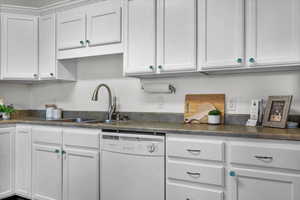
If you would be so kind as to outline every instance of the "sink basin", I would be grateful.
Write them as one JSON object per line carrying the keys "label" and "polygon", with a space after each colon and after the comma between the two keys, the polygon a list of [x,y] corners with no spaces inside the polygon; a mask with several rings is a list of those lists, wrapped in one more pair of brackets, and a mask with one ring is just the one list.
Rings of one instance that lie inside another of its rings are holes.
{"label": "sink basin", "polygon": [[91,124],[104,123],[110,124],[111,123],[118,122],[115,120],[112,121],[104,120],[91,119],[87,118],[67,118],[69,119],[54,120],[52,121],[65,122],[80,123],[87,123]]}
{"label": "sink basin", "polygon": [[81,123],[96,122],[96,121],[99,122],[99,120],[86,118],[69,118],[67,119],[54,120],[52,121],[65,122],[70,122]]}

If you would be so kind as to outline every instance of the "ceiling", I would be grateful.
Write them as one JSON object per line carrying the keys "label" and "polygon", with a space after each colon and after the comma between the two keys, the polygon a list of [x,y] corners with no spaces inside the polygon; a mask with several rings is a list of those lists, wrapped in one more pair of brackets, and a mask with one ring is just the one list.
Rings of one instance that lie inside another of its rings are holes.
{"label": "ceiling", "polygon": [[55,3],[63,1],[66,1],[64,0],[0,0],[0,3],[3,4],[15,5],[20,6],[37,7],[41,7]]}

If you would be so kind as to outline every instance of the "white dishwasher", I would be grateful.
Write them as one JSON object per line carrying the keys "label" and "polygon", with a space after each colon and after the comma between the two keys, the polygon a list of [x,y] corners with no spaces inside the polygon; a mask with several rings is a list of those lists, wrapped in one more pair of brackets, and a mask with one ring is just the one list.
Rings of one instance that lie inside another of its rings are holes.
{"label": "white dishwasher", "polygon": [[165,153],[164,136],[152,135],[118,133],[106,133],[104,132],[102,136],[101,145],[101,170],[100,181],[101,179],[100,188],[101,200],[165,200]]}

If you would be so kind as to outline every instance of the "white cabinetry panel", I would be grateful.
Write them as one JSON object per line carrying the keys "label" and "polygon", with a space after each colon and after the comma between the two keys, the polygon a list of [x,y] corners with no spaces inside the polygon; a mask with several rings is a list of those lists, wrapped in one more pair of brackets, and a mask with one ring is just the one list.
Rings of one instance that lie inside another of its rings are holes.
{"label": "white cabinetry panel", "polygon": [[60,147],[49,146],[47,145],[33,144],[32,149],[33,147],[32,155],[33,153],[33,166],[32,170],[33,174],[33,190],[32,195],[33,199],[40,200],[62,200],[62,166],[61,151]]}
{"label": "white cabinetry panel", "polygon": [[71,49],[78,48],[82,48],[86,47],[86,17],[85,12],[84,10],[79,8],[80,9],[69,10],[71,11],[66,11],[58,13],[58,34],[57,32],[58,38],[58,49],[61,50]]}
{"label": "white cabinetry panel", "polygon": [[37,17],[33,16],[22,15],[14,14],[2,14],[1,20],[2,25],[1,26],[1,37],[2,43],[1,47],[2,63],[2,77],[5,79],[28,79],[32,80],[38,78],[38,22]]}
{"label": "white cabinetry panel", "polygon": [[125,74],[135,74],[154,73],[156,65],[156,10],[157,0],[125,0],[125,26],[126,26],[124,35],[125,39],[125,48],[126,48],[124,60],[125,60]]}
{"label": "white cabinetry panel", "polygon": [[91,151],[76,149],[64,148],[63,165],[63,190],[64,200],[81,200],[85,199],[92,200],[99,200],[99,166],[99,152],[95,151]]}
{"label": "white cabinetry panel", "polygon": [[30,126],[21,126],[17,125],[16,131],[15,144],[15,191],[17,195],[22,196],[26,198],[31,198],[31,144],[31,130]]}
{"label": "white cabinetry panel", "polygon": [[51,79],[56,77],[56,27],[56,20],[55,15],[49,15],[47,16],[43,16],[39,18],[39,75],[40,79]]}
{"label": "white cabinetry panel", "polygon": [[157,41],[158,50],[157,48],[158,64],[158,71],[164,73],[162,72],[191,71],[196,71],[196,48],[197,44],[196,40],[197,10],[197,0],[161,0],[158,7],[158,31],[157,35],[158,43]]}
{"label": "white cabinetry panel", "polygon": [[91,6],[88,10],[87,15],[87,43],[89,46],[93,46],[109,44],[114,43],[121,42],[121,12],[120,3],[117,1],[107,1],[100,4]]}
{"label": "white cabinetry panel", "polygon": [[223,1],[215,0],[198,0],[198,50],[199,68],[203,69],[216,68],[241,67],[244,62],[244,0],[221,0]]}
{"label": "white cabinetry panel", "polygon": [[1,128],[0,131],[0,199],[10,196],[14,194],[14,142],[14,134],[15,128]]}
{"label": "white cabinetry panel", "polygon": [[296,200],[300,199],[300,176],[296,175],[281,173],[271,172],[267,172],[256,170],[252,170],[233,168],[231,174],[233,171],[236,175],[231,177],[231,186],[228,188],[231,193],[230,199],[237,200]]}
{"label": "white cabinetry panel", "polygon": [[247,57],[248,65],[253,66],[261,66],[268,65],[266,66],[283,65],[294,65],[300,63],[300,0],[247,0],[246,8],[247,8]]}

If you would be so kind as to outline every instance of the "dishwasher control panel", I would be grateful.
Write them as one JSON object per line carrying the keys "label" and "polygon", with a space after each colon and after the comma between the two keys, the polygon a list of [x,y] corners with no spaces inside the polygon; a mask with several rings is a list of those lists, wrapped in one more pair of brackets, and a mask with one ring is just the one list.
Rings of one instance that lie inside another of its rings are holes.
{"label": "dishwasher control panel", "polygon": [[102,151],[107,151],[120,153],[140,155],[155,156],[163,156],[165,151],[164,145],[165,141],[164,136],[146,135],[133,134],[111,133],[103,133],[102,137],[101,138],[101,145],[100,147]]}

